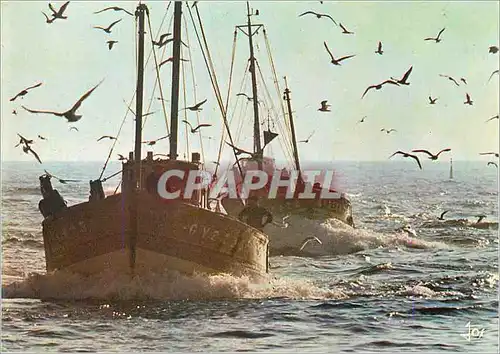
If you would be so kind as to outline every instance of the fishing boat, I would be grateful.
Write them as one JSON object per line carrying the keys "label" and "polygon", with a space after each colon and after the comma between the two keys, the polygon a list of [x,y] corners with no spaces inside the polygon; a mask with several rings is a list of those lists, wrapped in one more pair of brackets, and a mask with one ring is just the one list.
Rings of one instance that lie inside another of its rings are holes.
{"label": "fishing boat", "polygon": [[135,15],[138,28],[137,47],[137,84],[135,90],[135,147],[122,166],[121,174],[122,178],[121,191],[105,197],[101,178],[90,182],[90,201],[68,206],[56,190],[51,187],[50,174],[40,175],[40,185],[43,198],[38,205],[44,217],[42,224],[47,272],[61,270],[90,275],[106,271],[125,272],[133,275],[177,271],[183,274],[230,274],[236,276],[248,276],[254,280],[264,279],[268,270],[268,237],[262,232],[228,215],[216,212],[208,208],[207,189],[200,188],[187,197],[183,194],[189,183],[187,177],[170,178],[163,187],[171,193],[181,192],[177,198],[164,199],[159,192],[161,177],[166,171],[199,171],[203,167],[199,153],[193,152],[189,161],[177,159],[180,70],[182,34],[181,27],[183,2],[174,2],[174,9],[170,131],[169,137],[170,151],[167,159],[155,158],[150,150],[144,159],[141,151],[143,120],[144,63],[146,15],[149,23],[149,11],[145,4],[138,4]]}
{"label": "fishing boat", "polygon": [[[332,219],[354,228],[351,202],[346,194],[336,190],[335,185],[327,185],[322,182],[329,179],[325,177],[326,171],[317,179],[308,180],[301,169],[291,102],[291,92],[284,77],[285,88],[281,90],[274,66],[266,30],[263,24],[252,24],[252,17],[258,15],[258,11],[253,11],[247,2],[247,24],[236,26],[235,33],[242,33],[248,38],[249,50],[249,58],[245,74],[251,78],[251,96],[243,93],[238,93],[237,96],[253,107],[253,149],[243,150],[241,145],[236,146],[230,131],[227,132],[230,139],[228,146],[232,147],[235,158],[233,169],[236,185],[241,186],[248,171],[258,170],[265,171],[268,175],[268,181],[262,188],[251,192],[260,199],[260,205],[271,212],[274,220],[299,219],[285,227],[286,223],[270,223],[265,226],[264,230],[270,239],[270,255],[282,254],[285,249],[292,252],[298,252],[304,239],[310,236],[310,223],[319,223]],[[254,37],[261,32],[265,38],[266,52],[277,92],[276,98],[272,98],[266,86],[261,97],[258,93],[257,74],[260,74],[261,84],[265,82],[259,62],[255,56]],[[219,196],[221,204],[228,214],[237,217],[245,207],[247,195],[239,190],[236,199],[227,193]],[[278,189],[276,196],[270,197],[269,190],[273,174],[282,172],[285,179],[293,175],[295,170],[297,179],[289,179],[294,186],[293,198],[286,198],[286,189]],[[278,141],[291,153],[286,166],[282,169],[277,168],[276,160],[265,151]],[[301,198],[301,192],[312,190],[313,197]],[[267,120],[267,129],[263,131],[264,145],[261,140],[261,126]],[[278,134],[271,126],[281,127],[282,133]],[[326,191],[337,196],[333,198],[324,196]],[[267,111],[267,117],[263,117],[263,111]],[[242,121],[248,121],[248,117],[243,117]]]}

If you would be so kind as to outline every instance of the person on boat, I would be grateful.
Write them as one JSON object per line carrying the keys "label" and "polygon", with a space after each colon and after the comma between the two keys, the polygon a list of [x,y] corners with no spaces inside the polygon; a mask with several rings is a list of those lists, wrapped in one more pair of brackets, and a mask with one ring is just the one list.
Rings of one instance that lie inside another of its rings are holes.
{"label": "person on boat", "polygon": [[92,181],[92,180],[89,182],[90,186],[90,191],[89,200],[90,202],[105,199],[105,194],[103,189],[101,180],[97,179],[99,180]]}
{"label": "person on boat", "polygon": [[39,177],[41,193],[44,199],[40,200],[38,207],[42,215],[46,218],[53,215],[59,211],[68,207],[66,203],[57,190],[53,189],[50,181],[51,175],[46,174]]}
{"label": "person on boat", "polygon": [[250,196],[247,200],[247,205],[241,212],[238,217],[241,221],[263,232],[264,227],[269,223],[273,222],[273,217],[271,213],[265,208],[259,205],[259,198],[256,196]]}

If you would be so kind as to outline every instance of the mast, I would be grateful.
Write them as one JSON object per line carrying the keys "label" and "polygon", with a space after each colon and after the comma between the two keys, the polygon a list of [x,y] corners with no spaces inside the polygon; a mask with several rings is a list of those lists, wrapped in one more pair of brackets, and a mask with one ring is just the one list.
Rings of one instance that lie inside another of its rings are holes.
{"label": "mast", "polygon": [[290,90],[288,88],[286,77],[284,77],[285,82],[285,86],[286,88],[284,92],[284,98],[287,102],[287,106],[290,124],[290,127],[292,136],[293,152],[295,163],[295,167],[298,172],[300,177],[300,170],[301,172],[298,153],[298,149],[296,139],[294,124],[292,113],[290,94]]}
{"label": "mast", "polygon": [[129,241],[130,254],[129,263],[132,274],[134,274],[136,258],[136,246],[138,231],[138,198],[141,186],[141,161],[142,121],[143,97],[144,69],[144,17],[148,10],[145,4],[139,4],[135,14],[139,21],[138,40],[138,69],[136,92],[136,121],[135,138],[134,161],[134,166],[131,195],[129,207],[130,209],[130,227],[131,231]]}
{"label": "mast", "polygon": [[176,1],[174,7],[174,20],[173,43],[173,60],[172,77],[171,106],[171,124],[170,149],[169,158],[174,160],[178,157],[177,150],[178,126],[179,98],[179,87],[181,47],[181,27],[182,5],[182,1]]}
{"label": "mast", "polygon": [[[256,78],[255,69],[255,61],[253,44],[252,35],[252,29],[251,18],[252,14],[250,12],[249,2],[247,2],[247,7],[248,19],[247,26],[249,42],[250,54],[250,70],[252,82],[253,107],[254,109],[254,153],[258,153],[258,157],[262,157],[260,134],[259,109],[258,103]],[[258,164],[260,170],[262,167],[262,161],[259,158]]]}

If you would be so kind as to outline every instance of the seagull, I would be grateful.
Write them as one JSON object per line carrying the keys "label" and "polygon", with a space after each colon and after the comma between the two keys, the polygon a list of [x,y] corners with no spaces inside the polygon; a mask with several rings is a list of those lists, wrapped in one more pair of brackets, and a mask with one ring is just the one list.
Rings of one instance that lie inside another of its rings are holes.
{"label": "seagull", "polygon": [[327,100],[323,100],[325,101],[321,101],[321,106],[318,110],[318,111],[327,112],[331,112],[329,108],[330,107],[332,106],[328,104],[327,105]]}
{"label": "seagull", "polygon": [[300,142],[308,143],[311,138],[315,132],[314,130],[308,137],[307,139],[299,141]]}
{"label": "seagull", "polygon": [[25,146],[29,146],[29,145],[34,143],[34,141],[32,140],[27,139],[22,136],[18,133],[17,134],[20,138],[20,139],[19,143],[14,146],[15,147],[20,146],[18,145],[24,144]]}
{"label": "seagull", "polygon": [[48,139],[40,135],[38,135],[38,138],[42,140],[46,140]]}
{"label": "seagull", "polygon": [[253,99],[253,97],[251,97],[244,93],[239,93],[235,96],[244,96],[246,97],[248,101],[252,101]]}
{"label": "seagull", "polygon": [[112,23],[106,28],[104,28],[100,26],[94,26],[95,29],[100,29],[104,31],[109,34],[111,33],[111,28],[116,24],[122,20],[123,19],[120,19]]}
{"label": "seagull", "polygon": [[488,161],[487,166],[492,165],[493,165],[498,168],[498,164],[495,162],[489,162]]}
{"label": "seagull", "polygon": [[118,154],[119,158],[117,159],[120,161],[124,161],[122,160],[128,161],[128,158],[127,158],[120,154]]}
{"label": "seagull", "polygon": [[48,17],[46,13],[42,11],[43,16],[44,15],[46,19],[46,23],[50,23],[49,24],[55,21],[57,19],[54,17],[51,19]]}
{"label": "seagull", "polygon": [[496,46],[490,46],[489,49],[489,53],[491,53],[496,54],[499,50],[500,49]]}
{"label": "seagull", "polygon": [[425,153],[429,155],[429,159],[433,160],[437,160],[439,156],[442,152],[448,152],[452,150],[449,148],[447,148],[440,151],[435,155],[426,150],[420,149],[416,150],[412,150],[412,152],[418,152]]}
{"label": "seagull", "polygon": [[439,74],[439,76],[447,78],[451,81],[455,83],[458,87],[459,85],[459,83],[452,77],[447,75]]}
{"label": "seagull", "polygon": [[153,45],[159,46],[160,48],[166,44],[164,41],[165,38],[172,34],[170,33],[165,33],[160,36],[159,41],[152,41]]}
{"label": "seagull", "polygon": [[62,5],[57,12],[55,10],[52,5],[52,4],[48,3],[50,4],[48,5],[50,9],[53,13],[52,14],[52,18],[53,16],[54,20],[58,18],[61,19],[67,19],[67,16],[63,16],[63,14],[70,2],[71,1],[68,1]]}
{"label": "seagull", "polygon": [[357,124],[365,122],[364,121],[366,117],[367,119],[367,116],[364,116],[361,120],[357,122]]}
{"label": "seagull", "polygon": [[15,95],[15,96],[10,99],[11,102],[14,101],[19,97],[23,98],[28,92],[31,89],[38,87],[42,85],[41,81],[40,83],[34,85],[26,88],[21,91]]}
{"label": "seagull", "polygon": [[440,216],[439,215],[438,220],[444,220],[444,215],[450,211],[451,210],[447,210],[443,212],[442,212]]}
{"label": "seagull", "polygon": [[[158,65],[158,67],[160,67],[164,64],[168,62],[173,62],[173,57],[169,57],[169,58],[165,60]],[[185,59],[180,59],[180,61],[186,61],[184,62],[190,61]]]}
{"label": "seagull", "polygon": [[92,92],[101,84],[103,80],[88,91],[74,104],[72,108],[65,112],[43,111],[33,110],[29,109],[24,106],[21,106],[30,113],[37,113],[52,114],[60,117],[64,117],[70,122],[75,122],[81,119],[82,115],[77,115],[76,112],[79,108],[84,100],[89,97]]}
{"label": "seagull", "polygon": [[438,99],[439,98],[434,98],[434,99],[430,96],[428,97],[430,102],[428,103],[431,104],[435,104]]}
{"label": "seagull", "polygon": [[154,140],[141,142],[146,144],[148,145],[151,146],[155,145],[158,141],[168,138],[171,135],[169,134],[166,136],[164,136]]}
{"label": "seagull", "polygon": [[93,13],[96,14],[109,10],[120,11],[122,11],[132,16],[134,16],[134,14],[120,7],[112,6],[114,7],[108,7],[99,11]]}
{"label": "seagull", "polygon": [[99,141],[107,138],[111,140],[115,140],[118,138],[111,136],[107,135],[103,135],[105,136],[102,136],[98,139],[96,140]]}
{"label": "seagull", "polygon": [[42,164],[41,160],[37,153],[33,150],[31,148],[29,145],[26,145],[22,147],[23,150],[27,155],[30,151],[41,165]]}
{"label": "seagull", "polygon": [[416,155],[414,155],[401,151],[397,151],[388,158],[390,158],[397,154],[400,154],[404,156],[402,157],[410,157],[414,159],[417,163],[420,169],[422,169],[422,167],[420,161]]}
{"label": "seagull", "polygon": [[344,31],[341,33],[346,34],[354,34],[354,32],[351,32],[346,29],[340,22],[339,25],[342,29]]}
{"label": "seagull", "polygon": [[191,111],[200,111],[202,110],[201,106],[206,102],[207,102],[207,99],[205,99],[205,100],[198,103],[193,106],[184,108],[183,110],[185,110],[187,109]]}
{"label": "seagull", "polygon": [[498,68],[497,70],[493,71],[489,78],[487,83],[489,83],[489,82],[493,76],[494,74],[498,74],[499,72]]}
{"label": "seagull", "polygon": [[341,65],[340,62],[346,59],[354,57],[356,55],[351,55],[342,57],[338,59],[335,59],[333,55],[329,49],[325,40],[324,45],[327,51],[331,58],[331,63],[335,65]]}
{"label": "seagull", "polygon": [[110,40],[106,42],[108,45],[109,50],[111,50],[114,44],[119,42],[114,40]]}
{"label": "seagull", "polygon": [[383,54],[382,45],[382,44],[379,40],[378,45],[377,51],[374,52],[381,55]]}
{"label": "seagull", "polygon": [[299,17],[301,17],[307,14],[312,14],[316,16],[319,19],[323,17],[326,17],[332,20],[335,25],[337,25],[336,21],[329,15],[327,14],[322,14],[311,11],[307,11],[299,15]]}
{"label": "seagull", "polygon": [[13,115],[17,115],[17,111],[14,109],[12,112]]}
{"label": "seagull", "polygon": [[479,215],[477,215],[475,216],[479,219],[476,221],[476,224],[479,224],[482,220],[486,218],[487,216],[483,214]]}
{"label": "seagull", "polygon": [[302,244],[299,250],[300,251],[302,251],[308,243],[314,241],[321,245],[322,244],[321,240],[316,237],[312,236],[310,237],[306,237],[308,238],[304,239]]}
{"label": "seagull", "polygon": [[399,84],[405,85],[409,85],[410,84],[407,80],[409,76],[412,71],[413,66],[411,66],[406,72],[403,77],[399,80],[395,79],[396,78],[391,77],[391,79]]}
{"label": "seagull", "polygon": [[462,77],[461,79],[460,77],[460,79],[463,83],[467,85],[467,83],[466,79]]}
{"label": "seagull", "polygon": [[57,179],[60,183],[65,184],[69,182],[80,182],[80,180],[64,179],[58,177],[54,175],[53,175],[46,170],[44,170],[47,176]]}
{"label": "seagull", "polygon": [[388,134],[390,134],[392,131],[397,132],[397,130],[393,129],[387,130],[384,128],[383,128],[379,131],[384,131]]}
{"label": "seagull", "polygon": [[466,102],[465,100],[464,104],[473,105],[473,100],[472,102],[468,93],[466,93]]}
{"label": "seagull", "polygon": [[69,128],[69,130],[73,130],[71,129],[78,131],[79,131],[77,127],[72,126],[72,127]]}
{"label": "seagull", "polygon": [[496,155],[494,156],[498,158],[499,157],[499,153],[492,152],[489,152],[485,153],[479,153],[479,155]]}
{"label": "seagull", "polygon": [[499,119],[499,115],[497,114],[496,116],[492,117],[485,122],[487,122],[495,119]]}
{"label": "seagull", "polygon": [[440,37],[443,32],[444,32],[445,28],[444,28],[437,34],[439,35],[435,38],[431,37],[423,39],[426,40],[433,40],[437,43],[439,43],[441,41]]}
{"label": "seagull", "polygon": [[213,125],[210,124],[200,124],[194,128],[192,126],[189,121],[185,120],[182,121],[187,124],[191,129],[191,133],[196,133],[197,130],[203,127],[208,127]]}
{"label": "seagull", "polygon": [[370,89],[375,88],[376,90],[380,90],[384,84],[391,84],[399,86],[400,85],[396,82],[392,80],[387,80],[377,85],[372,85],[367,88],[363,94],[361,98],[363,98]]}

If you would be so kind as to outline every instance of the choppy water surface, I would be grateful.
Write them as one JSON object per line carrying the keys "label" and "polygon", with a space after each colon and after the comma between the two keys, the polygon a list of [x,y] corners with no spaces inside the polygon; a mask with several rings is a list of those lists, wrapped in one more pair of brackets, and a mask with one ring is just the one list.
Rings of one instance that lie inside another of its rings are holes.
{"label": "choppy water surface", "polygon": [[[2,173],[2,254],[3,262],[2,351],[252,351],[379,351],[394,352],[421,351],[498,352],[498,192],[497,169],[482,162],[454,162],[454,180],[448,180],[448,164],[444,162],[426,163],[422,172],[411,163],[393,161],[376,163],[337,163],[341,184],[352,197],[357,230],[350,230],[331,220],[320,227],[331,235],[330,256],[312,257],[272,257],[269,283],[252,285],[248,280],[224,276],[186,278],[173,273],[163,277],[152,273],[148,278],[130,279],[105,273],[89,280],[73,275],[46,275],[41,228],[42,218],[37,209],[39,198],[38,177],[43,171],[32,163],[4,163]],[[88,180],[97,178],[101,164],[47,163],[48,171],[60,177],[82,179],[81,183],[63,185],[54,180],[54,186],[71,204],[88,199]],[[437,215],[448,209],[447,219],[469,218],[470,223],[438,222]],[[418,235],[411,238],[396,229],[410,223]],[[119,180],[111,179],[104,189],[112,193]],[[488,215],[481,226],[474,224],[477,214]],[[120,168],[115,163],[109,170],[110,174]]]}

